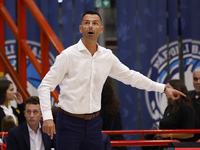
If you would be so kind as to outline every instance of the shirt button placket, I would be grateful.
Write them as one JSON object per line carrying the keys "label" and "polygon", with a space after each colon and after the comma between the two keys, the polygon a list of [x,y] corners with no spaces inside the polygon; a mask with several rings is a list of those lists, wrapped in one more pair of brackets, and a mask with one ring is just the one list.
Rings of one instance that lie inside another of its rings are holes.
{"label": "shirt button placket", "polygon": [[91,59],[91,77],[90,90],[90,99],[89,103],[90,107],[89,105],[89,111],[91,111],[91,101],[93,98],[93,89],[94,91],[93,84],[93,77],[94,65],[93,67],[94,63],[93,56]]}

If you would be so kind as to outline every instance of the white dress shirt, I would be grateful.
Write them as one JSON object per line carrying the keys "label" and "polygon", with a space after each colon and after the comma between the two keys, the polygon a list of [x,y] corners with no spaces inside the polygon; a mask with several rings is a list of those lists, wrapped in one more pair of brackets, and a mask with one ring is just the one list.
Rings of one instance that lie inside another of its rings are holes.
{"label": "white dress shirt", "polygon": [[29,133],[30,141],[30,150],[45,150],[44,144],[43,142],[41,130],[41,126],[39,122],[39,127],[37,131],[37,133],[36,133],[30,128],[28,124],[27,123]]}
{"label": "white dress shirt", "polygon": [[56,58],[55,62],[46,75],[43,79],[38,89],[39,96],[40,100],[40,104],[44,120],[53,119],[51,111],[50,96],[50,91],[53,91],[58,84],[60,88],[59,101],[58,106],[62,108],[62,109],[71,113],[78,114],[92,113],[100,110],[101,106],[101,94],[104,83],[108,76],[116,79],[124,83],[140,89],[144,89],[150,91],[154,91],[163,92],[165,85],[160,83],[155,82],[144,76],[138,72],[131,70],[126,66],[120,62],[118,58],[113,54],[111,50],[105,48],[98,45],[98,48],[94,55],[92,56],[88,49],[83,45],[81,38],[78,43],[62,51]]}

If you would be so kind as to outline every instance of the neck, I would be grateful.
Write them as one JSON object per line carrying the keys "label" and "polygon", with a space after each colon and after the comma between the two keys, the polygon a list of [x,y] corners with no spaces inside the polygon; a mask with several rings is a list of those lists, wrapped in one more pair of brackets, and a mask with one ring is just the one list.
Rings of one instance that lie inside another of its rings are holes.
{"label": "neck", "polygon": [[36,133],[37,133],[39,126],[39,122],[37,126],[33,125],[31,126],[29,125],[30,128]]}
{"label": "neck", "polygon": [[8,109],[8,103],[7,99],[4,103],[4,107],[5,105]]}
{"label": "neck", "polygon": [[96,42],[93,41],[89,42],[84,40],[83,38],[82,41],[86,48],[87,48],[93,57],[94,54],[97,50],[97,42],[95,41]]}

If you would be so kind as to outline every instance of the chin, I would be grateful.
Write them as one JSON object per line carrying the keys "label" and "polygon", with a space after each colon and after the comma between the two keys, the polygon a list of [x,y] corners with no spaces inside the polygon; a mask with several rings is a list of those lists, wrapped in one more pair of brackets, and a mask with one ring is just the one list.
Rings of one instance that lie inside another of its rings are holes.
{"label": "chin", "polygon": [[200,93],[200,89],[198,88],[199,89],[195,89],[197,93]]}

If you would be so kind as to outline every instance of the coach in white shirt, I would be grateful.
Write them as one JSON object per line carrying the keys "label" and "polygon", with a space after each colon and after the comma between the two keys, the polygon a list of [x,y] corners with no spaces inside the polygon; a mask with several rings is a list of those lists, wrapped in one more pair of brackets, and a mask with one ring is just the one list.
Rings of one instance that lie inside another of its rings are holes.
{"label": "coach in white shirt", "polygon": [[138,72],[131,70],[119,61],[119,59],[113,54],[111,50],[102,47],[97,44],[98,36],[102,33],[104,28],[101,24],[101,17],[98,12],[88,10],[82,16],[81,24],[79,27],[80,33],[82,33],[82,39],[80,39],[78,43],[70,47],[63,51],[58,55],[54,64],[43,79],[38,89],[42,113],[44,121],[43,131],[49,134],[52,138],[55,131],[55,127],[51,111],[50,96],[50,91],[53,91],[59,83],[60,88],[59,103],[58,102],[59,110],[57,115],[56,126],[57,128],[56,135],[58,150],[66,150],[64,149],[73,150],[83,149],[90,150],[103,150],[103,143],[101,131],[102,127],[102,120],[99,114],[101,106],[101,96],[102,88],[108,76],[116,79],[126,84],[130,84],[131,86],[150,91],[164,92],[174,99],[179,97],[181,93],[173,89],[167,88],[166,89],[164,84],[154,82]]}

